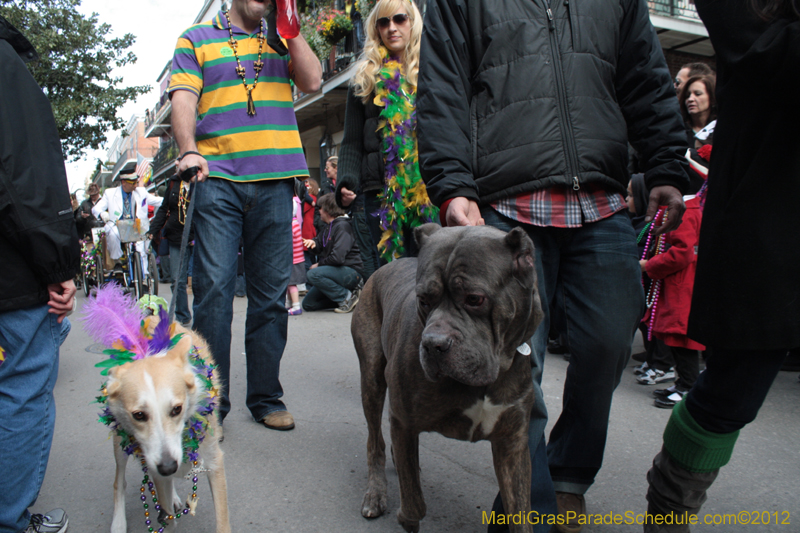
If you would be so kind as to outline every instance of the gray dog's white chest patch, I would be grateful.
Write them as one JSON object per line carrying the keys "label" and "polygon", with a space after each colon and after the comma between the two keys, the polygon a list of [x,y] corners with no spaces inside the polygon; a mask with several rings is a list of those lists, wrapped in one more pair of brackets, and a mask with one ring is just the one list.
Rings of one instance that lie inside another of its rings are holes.
{"label": "gray dog's white chest patch", "polygon": [[488,436],[492,431],[499,418],[511,405],[502,405],[494,404],[489,398],[485,397],[478,400],[470,407],[463,412],[464,415],[471,419],[473,422],[469,437],[472,441],[476,429],[480,426],[483,436]]}

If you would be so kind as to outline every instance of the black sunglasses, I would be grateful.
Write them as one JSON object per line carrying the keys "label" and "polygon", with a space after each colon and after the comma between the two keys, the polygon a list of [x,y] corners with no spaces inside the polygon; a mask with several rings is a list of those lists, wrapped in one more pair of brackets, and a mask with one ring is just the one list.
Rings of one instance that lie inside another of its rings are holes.
{"label": "black sunglasses", "polygon": [[385,29],[389,27],[391,22],[393,21],[397,27],[405,23],[409,20],[409,15],[404,13],[399,13],[392,16],[391,18],[387,17],[382,17],[377,19],[377,27],[380,29]]}

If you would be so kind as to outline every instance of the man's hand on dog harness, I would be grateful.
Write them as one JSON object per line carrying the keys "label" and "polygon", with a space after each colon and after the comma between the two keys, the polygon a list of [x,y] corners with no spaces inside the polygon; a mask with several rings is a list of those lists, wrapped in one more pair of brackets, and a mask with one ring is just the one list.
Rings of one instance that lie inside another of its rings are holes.
{"label": "man's hand on dog harness", "polygon": [[653,235],[657,236],[677,228],[680,224],[686,207],[683,201],[683,197],[678,189],[672,186],[665,185],[654,187],[650,192],[648,208],[646,214],[646,221],[652,221],[658,211],[659,206],[664,206],[668,209],[667,221],[654,229]]}
{"label": "man's hand on dog harness", "polygon": [[194,177],[191,178],[191,181],[196,181],[200,182],[205,181],[209,174],[208,165],[206,159],[199,155],[193,154],[186,154],[179,162],[178,171],[181,176],[181,179],[184,179],[184,173],[193,167],[197,169],[194,173]]}

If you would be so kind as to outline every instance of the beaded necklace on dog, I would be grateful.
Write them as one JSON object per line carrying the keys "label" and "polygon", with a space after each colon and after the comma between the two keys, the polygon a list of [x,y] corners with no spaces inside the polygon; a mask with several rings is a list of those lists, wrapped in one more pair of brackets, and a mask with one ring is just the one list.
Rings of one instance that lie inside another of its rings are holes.
{"label": "beaded necklace on dog", "polygon": [[[646,297],[646,305],[649,311],[649,315],[647,333],[647,341],[652,340],[652,329],[653,329],[662,280],[658,279],[652,281]],[[658,217],[659,211],[654,219],[651,225],[645,245],[643,254],[641,259],[646,260],[655,227],[655,221]],[[664,234],[658,235],[654,256],[663,253],[664,249]],[[668,210],[664,209],[661,221],[661,227],[668,221]]]}
{"label": "beaded necklace on dog", "polygon": [[237,63],[236,72],[241,79],[247,94],[247,112],[250,117],[256,115],[256,111],[252,96],[252,92],[257,86],[260,72],[263,68],[264,64],[261,58],[263,46],[265,40],[263,18],[259,22],[259,32],[256,37],[259,44],[257,60],[253,64],[255,75],[254,82],[251,87],[247,85],[245,69],[241,64],[237,50],[238,42],[234,37],[232,31],[232,27],[228,11],[224,11],[224,15],[227,21],[230,38],[228,42],[232,50]]}
{"label": "beaded necklace on dog", "polygon": [[391,57],[387,49],[380,47],[384,55],[383,66],[378,75],[375,92],[374,105],[381,107],[379,128],[382,132],[382,149],[385,164],[384,189],[380,195],[382,206],[378,213],[383,234],[378,246],[383,258],[390,261],[403,255],[405,248],[402,228],[411,228],[427,222],[436,222],[439,209],[432,205],[419,171],[416,123],[416,87],[408,83],[403,74],[403,66],[397,58]]}
{"label": "beaded necklace on dog", "polygon": [[[169,322],[168,315],[162,305],[159,310],[160,321],[151,335],[148,328],[151,317],[145,317],[136,302],[123,294],[121,288],[115,284],[107,284],[99,289],[95,298],[90,299],[85,306],[84,327],[87,333],[111,348],[103,352],[111,358],[94,365],[103,369],[100,375],[107,375],[110,368],[167,351],[176,345],[183,334],[175,334],[175,324]],[[190,512],[194,515],[197,502],[197,473],[200,469],[199,446],[204,441],[210,425],[210,418],[216,409],[219,392],[213,381],[213,373],[216,366],[208,363],[200,354],[198,347],[193,346],[188,360],[203,385],[203,391],[196,410],[185,424],[182,436],[183,462],[190,461],[193,487],[185,509],[173,515],[166,512],[165,520],[160,520],[161,527],[156,530],[150,517],[149,505],[146,501],[145,490],[149,489],[155,510],[162,512],[153,483],[149,478],[146,462],[138,442],[119,423],[108,406],[108,396],[106,382],[100,387],[101,395],[96,397],[96,403],[103,405],[98,419],[120,438],[120,446],[127,455],[134,455],[140,460],[144,476],[140,490],[148,531],[162,533],[168,522]]]}

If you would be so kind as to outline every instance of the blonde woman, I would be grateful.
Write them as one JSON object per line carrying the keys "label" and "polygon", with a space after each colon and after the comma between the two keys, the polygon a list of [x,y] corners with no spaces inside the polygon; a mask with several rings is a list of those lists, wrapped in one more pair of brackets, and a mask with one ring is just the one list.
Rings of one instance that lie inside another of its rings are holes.
{"label": "blonde woman", "polygon": [[350,206],[356,226],[365,218],[372,238],[368,251],[361,257],[371,256],[376,268],[378,264],[377,252],[384,262],[399,257],[416,255],[416,247],[411,230],[420,224],[437,221],[438,211],[431,203],[419,173],[416,138],[416,96],[422,17],[415,4],[408,0],[380,0],[365,21],[366,39],[363,52],[348,92],[344,137],[340,151],[336,199],[341,206]]}

